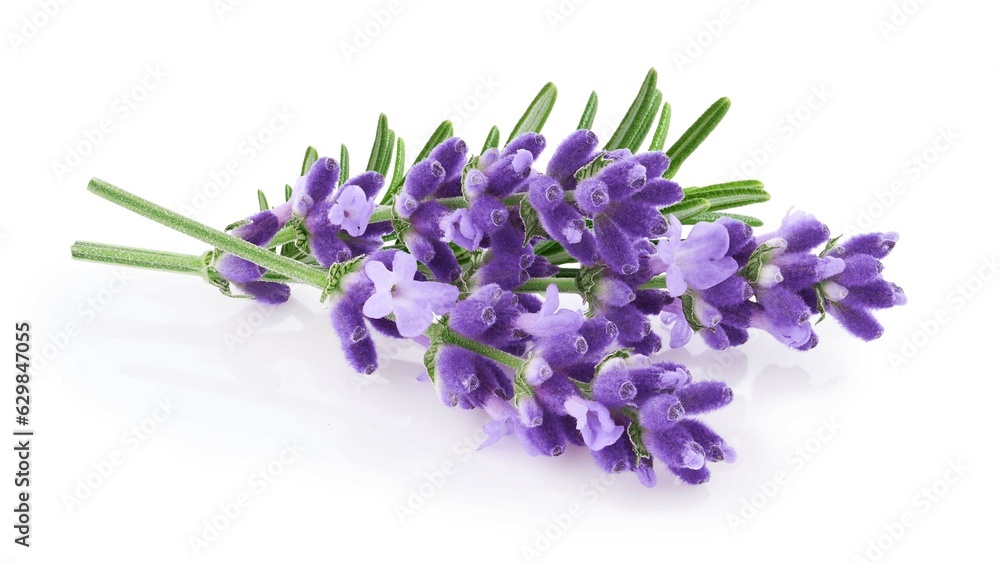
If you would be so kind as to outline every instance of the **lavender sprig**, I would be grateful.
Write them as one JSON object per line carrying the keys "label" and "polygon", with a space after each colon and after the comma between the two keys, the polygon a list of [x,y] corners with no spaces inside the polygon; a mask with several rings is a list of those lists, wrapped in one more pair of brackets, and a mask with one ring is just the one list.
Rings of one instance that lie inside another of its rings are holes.
{"label": "lavender sprig", "polygon": [[[696,381],[686,368],[659,356],[664,343],[653,324],[660,323],[669,333],[668,348],[687,346],[696,332],[714,350],[745,344],[752,329],[761,330],[788,346],[802,351],[817,346],[816,324],[829,313],[852,334],[869,341],[884,331],[871,312],[906,303],[902,289],[882,277],[883,261],[899,239],[895,233],[865,234],[842,242],[812,215],[791,212],[773,233],[753,233],[760,220],[724,211],[770,199],[762,185],[754,180],[687,188],[672,180],[680,166],[717,126],[731,104],[725,97],[714,104],[664,152],[671,112],[651,70],[623,121],[602,150],[591,126],[598,103],[592,93],[579,126],[552,150],[544,171],[538,165],[548,146],[540,131],[556,100],[555,86],[546,85],[521,117],[504,147],[495,126],[478,156],[443,122],[407,170],[403,162],[404,145],[381,115],[366,171],[351,175],[345,146],[338,161],[308,149],[298,179],[286,186],[284,203],[272,207],[260,192],[260,211],[220,232],[99,180],[92,180],[88,189],[108,200],[211,245],[201,257],[83,242],[73,244],[74,258],[198,275],[230,296],[246,296],[277,306],[290,298],[289,282],[315,286],[330,303],[332,324],[349,365],[367,375],[379,368],[374,332],[424,345],[426,374],[444,405],[483,410],[488,415],[486,446],[513,434],[531,455],[560,456],[570,444],[589,448],[596,464],[606,472],[634,472],[643,485],[655,485],[654,459],[683,482],[698,484],[709,480],[708,462],[734,462],[736,451],[698,417],[733,401],[733,391],[721,381]],[[585,303],[581,310],[561,308],[560,294],[577,294]],[[638,150],[657,120],[650,151]]]}

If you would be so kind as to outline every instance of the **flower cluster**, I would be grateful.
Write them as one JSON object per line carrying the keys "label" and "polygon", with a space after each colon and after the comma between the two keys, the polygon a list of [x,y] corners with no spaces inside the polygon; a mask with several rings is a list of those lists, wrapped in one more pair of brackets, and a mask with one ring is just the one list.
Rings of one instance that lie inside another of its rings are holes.
{"label": "flower cluster", "polygon": [[[333,279],[332,323],[349,363],[360,372],[372,373],[379,364],[371,329],[392,338],[410,338],[428,348],[424,365],[443,404],[486,412],[487,445],[512,434],[531,455],[559,456],[570,445],[587,447],[601,470],[617,473],[631,470],[647,487],[655,484],[654,459],[684,482],[696,484],[709,480],[708,462],[733,462],[736,452],[700,418],[734,399],[730,387],[718,381],[696,381],[685,367],[659,357],[665,332],[669,349],[686,345],[697,332],[711,349],[722,349],[747,342],[751,329],[763,330],[787,346],[804,351],[818,344],[815,323],[829,313],[851,333],[870,341],[883,333],[871,311],[905,303],[903,290],[882,278],[882,261],[897,242],[896,234],[866,234],[842,241],[812,215],[790,212],[775,232],[757,235],[745,221],[720,214],[695,219],[675,214],[687,192],[669,178],[670,160],[663,151],[601,150],[594,132],[582,128],[557,145],[543,170],[537,165],[547,140],[533,131],[472,156],[466,143],[455,136],[439,143],[407,171],[404,181],[389,187],[390,206],[376,206],[375,198],[386,185],[383,176],[372,170],[340,182],[340,166],[332,158],[318,158],[295,184],[288,201],[239,223],[231,234],[266,248],[284,227],[294,229],[300,261],[329,269]],[[265,268],[227,253],[216,263],[220,274],[243,291],[267,303],[281,303],[290,296],[286,283],[264,279]],[[583,310],[560,308],[560,292],[577,294],[585,301]]]}

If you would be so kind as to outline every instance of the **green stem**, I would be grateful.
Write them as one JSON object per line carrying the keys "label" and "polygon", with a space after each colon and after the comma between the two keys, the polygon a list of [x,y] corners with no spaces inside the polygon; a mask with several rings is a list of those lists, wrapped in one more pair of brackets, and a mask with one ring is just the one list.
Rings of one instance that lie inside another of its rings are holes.
{"label": "green stem", "polygon": [[648,282],[644,284],[639,287],[641,289],[666,289],[666,277],[663,275],[654,277]]}
{"label": "green stem", "polygon": [[72,257],[81,260],[165,271],[195,275],[201,275],[203,266],[201,258],[197,256],[133,248],[88,242],[75,242],[71,248]]}
{"label": "green stem", "polygon": [[118,205],[224,251],[231,253],[267,269],[288,277],[323,289],[327,283],[327,273],[280,255],[218,230],[148,201],[113,185],[95,178],[90,181],[88,190]]}
{"label": "green stem", "polygon": [[528,293],[544,293],[550,284],[555,284],[561,293],[574,293],[578,292],[575,278],[566,278],[549,277],[545,278],[534,278],[530,279],[516,289],[517,292]]}
{"label": "green stem", "polygon": [[433,324],[428,330],[427,334],[432,340],[436,340],[444,343],[458,346],[474,352],[516,370],[520,369],[524,363],[523,359],[514,355],[499,350],[477,341],[462,336],[454,332],[442,324]]}

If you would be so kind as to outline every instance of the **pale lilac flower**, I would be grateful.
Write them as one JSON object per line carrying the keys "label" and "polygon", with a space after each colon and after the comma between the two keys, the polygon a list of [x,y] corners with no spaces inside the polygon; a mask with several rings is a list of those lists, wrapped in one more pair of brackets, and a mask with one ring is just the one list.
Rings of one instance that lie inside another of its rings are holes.
{"label": "pale lilac flower", "polygon": [[546,291],[546,298],[539,312],[521,314],[516,321],[517,327],[529,334],[535,336],[550,336],[577,331],[583,324],[583,315],[578,311],[573,311],[566,309],[559,309],[559,292],[556,284],[550,284]]}
{"label": "pale lilac flower", "polygon": [[471,251],[478,248],[485,232],[473,222],[471,214],[467,208],[456,209],[456,210],[442,218],[439,225],[443,233],[443,242],[452,242],[465,249]]}
{"label": "pale lilac flower", "polygon": [[674,299],[671,303],[665,306],[660,313],[660,318],[664,325],[671,328],[669,344],[670,348],[680,348],[687,344],[693,335],[693,331],[687,321],[683,311],[682,303],[680,299]]}
{"label": "pale lilac flower", "polygon": [[671,215],[669,219],[670,224],[667,236],[657,244],[657,254],[651,265],[657,272],[665,272],[667,289],[671,296],[678,297],[690,288],[704,290],[713,287],[735,273],[739,267],[735,259],[726,255],[729,245],[729,233],[723,225],[709,222],[700,222],[693,226],[686,239],[681,240],[681,223],[675,216]]}
{"label": "pale lilac flower", "polygon": [[607,407],[600,403],[588,400],[574,394],[565,400],[564,405],[567,413],[577,420],[576,427],[580,432],[586,445],[592,450],[597,451],[616,442],[624,431],[624,427],[615,424]]}
{"label": "pale lilac flower", "polygon": [[364,234],[375,207],[374,201],[368,198],[363,189],[357,185],[345,185],[333,205],[329,208],[328,217],[331,223],[339,225],[352,236],[357,237]]}
{"label": "pale lilac flower", "polygon": [[374,294],[368,298],[363,307],[364,315],[371,318],[383,318],[393,313],[399,333],[404,337],[415,337],[421,335],[433,323],[435,314],[446,314],[452,310],[459,296],[459,289],[452,285],[436,282],[418,281],[413,278],[417,272],[417,262],[413,256],[405,252],[397,252],[393,258],[391,271],[378,261],[370,261],[365,266],[365,272],[376,288]]}

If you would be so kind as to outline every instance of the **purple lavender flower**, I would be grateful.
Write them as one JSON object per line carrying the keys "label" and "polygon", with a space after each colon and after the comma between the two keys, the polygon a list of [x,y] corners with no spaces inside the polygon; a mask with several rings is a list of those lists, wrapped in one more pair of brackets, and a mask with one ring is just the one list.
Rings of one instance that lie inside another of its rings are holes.
{"label": "purple lavender flower", "polygon": [[375,207],[374,201],[368,197],[362,188],[356,185],[345,185],[330,208],[327,216],[331,223],[339,225],[352,236],[357,237],[364,234]]}
{"label": "purple lavender flower", "polygon": [[365,273],[375,286],[374,294],[364,303],[363,314],[370,318],[383,318],[393,313],[399,333],[404,337],[413,337],[423,334],[433,322],[435,314],[446,314],[453,309],[459,295],[459,288],[443,283],[414,280],[417,270],[417,264],[413,256],[404,252],[397,252],[392,261],[392,270],[387,269],[385,265],[377,261],[370,261],[365,264]]}
{"label": "purple lavender flower", "polygon": [[702,222],[693,226],[686,239],[681,239],[681,225],[679,220],[671,214],[667,236],[657,244],[657,255],[654,259],[653,271],[665,271],[667,290],[671,296],[681,296],[689,287],[699,290],[709,289],[734,274],[738,269],[737,262],[726,253],[729,247],[729,234],[725,227],[719,224]]}
{"label": "purple lavender flower", "polygon": [[546,290],[546,298],[542,307],[537,313],[525,313],[519,316],[516,324],[518,328],[533,336],[549,336],[558,335],[570,332],[575,332],[580,328],[584,320],[581,312],[564,309],[559,309],[559,292],[555,284],[550,284]]}
{"label": "purple lavender flower", "polygon": [[441,219],[440,226],[443,233],[442,240],[446,242],[452,242],[465,249],[471,251],[477,249],[484,236],[484,231],[472,219],[472,215],[468,209],[463,208],[456,210]]}
{"label": "purple lavender flower", "polygon": [[597,402],[586,400],[578,396],[571,396],[564,402],[564,407],[568,414],[576,419],[576,428],[580,432],[587,447],[594,451],[598,451],[616,442],[624,432],[624,427],[618,425],[612,420],[608,408]]}

